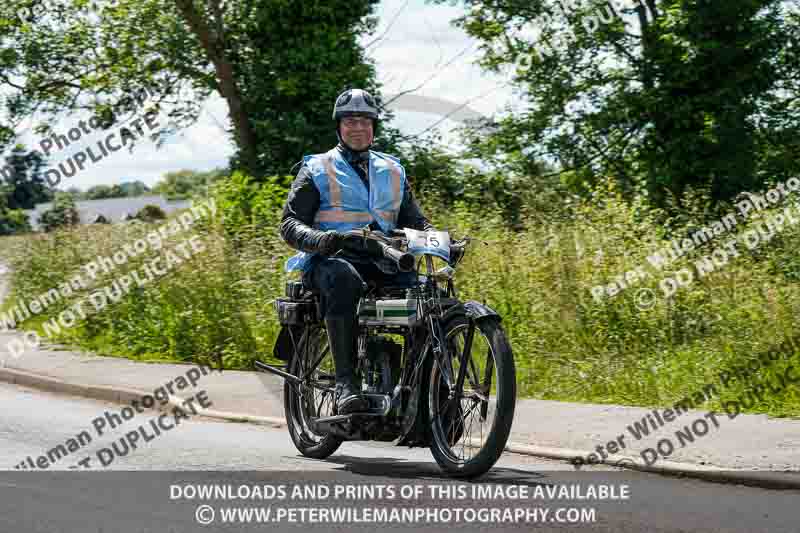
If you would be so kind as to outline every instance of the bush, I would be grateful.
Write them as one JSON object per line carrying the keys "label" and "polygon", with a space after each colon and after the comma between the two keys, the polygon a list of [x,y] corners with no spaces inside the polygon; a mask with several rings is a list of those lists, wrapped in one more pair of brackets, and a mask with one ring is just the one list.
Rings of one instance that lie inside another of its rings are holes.
{"label": "bush", "polygon": [[22,233],[30,232],[31,228],[28,217],[22,210],[6,210],[0,209],[0,236],[12,235]]}
{"label": "bush", "polygon": [[240,172],[236,172],[229,177],[216,183],[213,189],[213,193],[222,216],[222,225],[227,236],[234,241],[240,243],[249,238],[263,235],[265,231],[271,236],[275,236],[292,179],[292,176],[270,176],[261,181]]}
{"label": "bush", "polygon": [[152,222],[158,220],[165,220],[167,217],[166,213],[158,206],[151,204],[145,206],[137,212],[134,218],[146,222]]}
{"label": "bush", "polygon": [[[145,360],[175,360],[214,363],[222,356],[227,368],[248,368],[256,354],[267,358],[279,328],[270,302],[281,289],[283,282],[280,272],[289,250],[282,246],[269,247],[269,241],[250,240],[242,250],[235,252],[216,223],[204,219],[193,225],[192,229],[173,236],[160,249],[151,249],[108,272],[99,271],[90,285],[54,302],[22,327],[37,330],[43,338],[47,337],[40,324],[59,316],[60,312],[97,291],[111,291],[120,276],[136,271],[145,280],[144,265],[171,250],[173,255],[180,258],[176,245],[192,236],[198,236],[204,250],[175,266],[166,275],[118,296],[99,312],[90,311],[72,327],[51,338],[97,352]],[[47,293],[83,271],[82,267],[99,256],[109,256],[159,228],[153,223],[106,225],[84,225],[71,232],[55,232],[12,242],[13,250],[0,251],[13,272],[13,296],[9,302]]]}
{"label": "bush", "polygon": [[69,194],[64,193],[60,193],[56,195],[52,208],[44,212],[40,217],[38,221],[44,232],[49,232],[59,228],[73,226],[80,223],[79,215],[77,211],[73,197]]}

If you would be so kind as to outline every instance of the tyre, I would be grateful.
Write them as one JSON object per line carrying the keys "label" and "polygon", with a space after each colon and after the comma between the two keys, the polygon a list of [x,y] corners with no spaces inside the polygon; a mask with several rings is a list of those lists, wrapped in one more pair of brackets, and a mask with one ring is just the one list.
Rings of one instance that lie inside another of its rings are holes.
{"label": "tyre", "polygon": [[[309,423],[310,418],[333,416],[335,377],[335,367],[325,328],[318,326],[307,327],[307,339],[298,346],[298,352],[293,355],[289,363],[289,373],[301,377],[308,373],[308,377],[300,385],[293,385],[287,380],[284,385],[284,404],[288,430],[297,449],[304,456],[317,459],[324,459],[336,451],[344,440],[328,433],[319,434],[314,431]],[[311,386],[312,383],[328,389],[324,391]],[[309,372],[313,365],[313,371]]]}
{"label": "tyre", "polygon": [[426,405],[426,422],[431,443],[430,448],[437,463],[449,476],[457,478],[475,478],[487,472],[497,461],[505,448],[511,430],[516,400],[516,376],[512,350],[505,333],[497,318],[484,318],[475,323],[462,313],[451,317],[443,326],[449,356],[452,362],[453,382],[458,375],[460,357],[464,350],[465,342],[471,326],[473,330],[467,369],[462,390],[456,394],[452,401],[448,400],[449,389],[433,354],[429,353],[426,362],[422,392]]}

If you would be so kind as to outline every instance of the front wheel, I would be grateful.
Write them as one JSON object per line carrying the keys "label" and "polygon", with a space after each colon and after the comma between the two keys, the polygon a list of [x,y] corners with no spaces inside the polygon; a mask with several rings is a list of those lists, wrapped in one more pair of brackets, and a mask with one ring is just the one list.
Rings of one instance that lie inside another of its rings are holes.
{"label": "front wheel", "polygon": [[466,351],[466,372],[462,390],[456,391],[452,399],[444,375],[432,353],[428,353],[427,370],[423,392],[427,398],[427,418],[431,439],[431,451],[438,464],[450,476],[460,478],[474,478],[487,472],[497,461],[505,448],[511,430],[516,400],[516,377],[512,350],[502,327],[497,319],[485,318],[476,322],[461,314],[451,317],[443,326],[448,355],[452,363],[452,380],[455,385],[463,355]]}

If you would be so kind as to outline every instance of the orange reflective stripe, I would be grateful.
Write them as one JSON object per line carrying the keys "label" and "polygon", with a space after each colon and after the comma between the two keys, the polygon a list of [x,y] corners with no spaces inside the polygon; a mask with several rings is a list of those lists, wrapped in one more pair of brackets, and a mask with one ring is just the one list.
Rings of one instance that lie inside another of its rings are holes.
{"label": "orange reflective stripe", "polygon": [[335,208],[340,209],[342,204],[341,201],[341,191],[333,164],[333,157],[330,155],[325,158],[323,162],[328,178],[330,197],[330,202]]}
{"label": "orange reflective stripe", "polygon": [[401,185],[401,179],[402,175],[400,166],[392,160],[387,159],[386,164],[392,176],[392,210],[375,210],[379,215],[388,222],[395,223],[398,216],[402,200],[400,191]]}
{"label": "orange reflective stripe", "polygon": [[339,209],[332,210],[319,210],[316,215],[315,221],[332,222],[372,222],[373,218],[371,214],[367,212],[355,212],[343,211]]}
{"label": "orange reflective stripe", "polygon": [[394,222],[397,216],[397,211],[376,210],[379,215],[383,218],[388,221]]}
{"label": "orange reflective stripe", "polygon": [[401,173],[399,165],[394,162],[395,161],[390,161],[389,166],[390,171],[393,179],[392,184],[394,201],[393,202],[395,210],[399,210],[401,203],[400,189],[401,181]]}

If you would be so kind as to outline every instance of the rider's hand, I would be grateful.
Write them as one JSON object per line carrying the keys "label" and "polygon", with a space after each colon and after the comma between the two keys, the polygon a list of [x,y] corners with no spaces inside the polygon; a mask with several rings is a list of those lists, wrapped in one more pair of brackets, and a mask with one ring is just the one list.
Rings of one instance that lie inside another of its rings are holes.
{"label": "rider's hand", "polygon": [[319,249],[320,253],[327,256],[333,255],[340,250],[363,253],[365,249],[363,242],[363,238],[354,235],[338,232],[334,230],[330,230],[320,239]]}
{"label": "rider's hand", "polygon": [[331,256],[341,247],[339,246],[341,234],[338,232],[333,230],[329,230],[319,239],[318,249],[319,253],[325,256]]}

